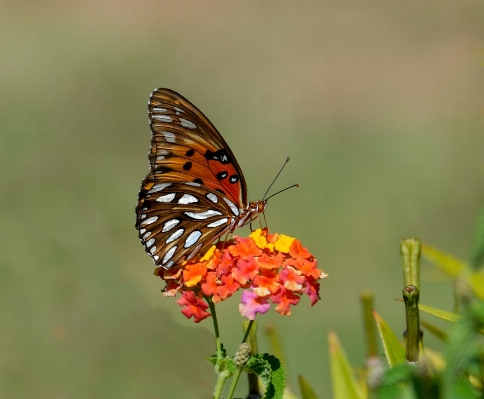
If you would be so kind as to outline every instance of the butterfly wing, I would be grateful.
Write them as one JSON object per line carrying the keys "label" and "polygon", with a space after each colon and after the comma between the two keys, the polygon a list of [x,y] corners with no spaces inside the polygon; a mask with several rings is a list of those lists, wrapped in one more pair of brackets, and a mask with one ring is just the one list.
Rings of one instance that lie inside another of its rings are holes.
{"label": "butterfly wing", "polygon": [[241,208],[247,208],[247,187],[241,170],[231,150],[220,134],[208,119],[192,104],[178,93],[168,89],[157,89],[151,95],[149,103],[149,117],[152,134],[151,150],[149,156],[152,173],[163,173],[163,180],[182,181],[194,181],[218,191],[225,195]]}
{"label": "butterfly wing", "polygon": [[242,172],[230,149],[220,134],[211,123],[194,105],[177,93],[168,89],[157,89],[151,94],[149,102],[149,119],[152,132],[151,148],[149,153],[150,173],[143,181],[136,210],[137,218],[136,227],[139,231],[139,237],[156,264],[167,269],[178,265],[192,257],[203,248],[232,228],[241,210],[247,208],[247,188]]}
{"label": "butterfly wing", "polygon": [[237,210],[234,204],[220,193],[205,186],[193,182],[183,183],[172,182],[156,183],[152,176],[148,175],[143,182],[140,194],[140,200],[136,209],[137,217],[136,227],[139,231],[139,237],[145,247],[146,252],[150,254],[156,264],[167,269],[188,260],[206,246],[230,229],[234,222]]}

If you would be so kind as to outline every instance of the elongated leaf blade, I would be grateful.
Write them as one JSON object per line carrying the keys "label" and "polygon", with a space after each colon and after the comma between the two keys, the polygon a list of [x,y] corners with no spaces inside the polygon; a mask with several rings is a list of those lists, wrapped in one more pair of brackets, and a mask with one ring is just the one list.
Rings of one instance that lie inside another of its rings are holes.
{"label": "elongated leaf blade", "polygon": [[302,375],[299,375],[298,377],[300,389],[301,391],[302,399],[319,399],[312,387]]}
{"label": "elongated leaf blade", "polygon": [[380,335],[385,353],[389,366],[392,367],[398,364],[404,363],[406,360],[406,352],[404,346],[400,342],[395,334],[388,325],[379,314],[374,310],[373,313]]}
{"label": "elongated leaf blade", "polygon": [[333,389],[333,399],[365,399],[359,387],[351,366],[336,334],[332,330],[328,333],[328,337]]}

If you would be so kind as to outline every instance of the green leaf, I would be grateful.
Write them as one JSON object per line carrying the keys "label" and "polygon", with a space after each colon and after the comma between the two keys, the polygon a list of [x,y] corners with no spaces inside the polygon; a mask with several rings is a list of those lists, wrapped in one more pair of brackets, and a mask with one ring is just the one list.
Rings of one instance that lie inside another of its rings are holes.
{"label": "green leaf", "polygon": [[334,399],[363,399],[364,397],[357,382],[350,364],[336,334],[332,330],[328,334],[328,338],[330,357],[332,382],[333,388],[333,395]]}
{"label": "green leaf", "polygon": [[484,327],[484,302],[480,301],[473,301],[466,306],[463,314],[455,324],[449,337],[446,362],[447,366],[443,374],[443,391],[446,399],[460,397],[471,398],[480,396],[476,395],[476,391],[469,383],[468,375],[474,375],[481,379],[484,372],[481,362],[481,356],[484,339],[479,333]]}
{"label": "green leaf", "polygon": [[302,375],[298,375],[299,384],[302,396],[302,399],[319,399],[312,387]]}
{"label": "green leaf", "polygon": [[389,366],[393,367],[398,364],[404,363],[406,360],[406,352],[404,346],[400,342],[395,334],[377,312],[373,310],[373,313],[380,335],[385,353]]}
{"label": "green leaf", "polygon": [[435,308],[421,304],[419,304],[419,309],[424,312],[430,314],[446,321],[453,322],[455,322],[459,319],[459,315],[457,314],[445,311]]}
{"label": "green leaf", "polygon": [[411,377],[413,370],[412,371],[413,366],[403,363],[404,364],[399,364],[392,368],[387,370],[384,375],[381,384],[376,392],[376,399],[390,399],[411,398],[416,398],[409,386],[405,384]]}
{"label": "green leaf", "polygon": [[[466,263],[446,253],[426,244],[422,244],[422,255],[439,268],[445,274],[452,278],[458,278],[465,270],[468,267]],[[484,298],[484,276],[478,273],[472,273],[469,279],[469,283],[476,295],[481,298]]]}
{"label": "green leaf", "polygon": [[252,355],[249,359],[244,369],[246,371],[255,373],[261,379],[265,386],[266,391],[264,395],[264,399],[283,399],[284,391],[286,384],[286,378],[285,371],[281,365],[280,361],[276,357],[266,353],[262,354]]}
{"label": "green leaf", "polygon": [[428,322],[424,320],[420,320],[420,325],[422,326],[431,333],[442,341],[445,342],[447,341],[447,333],[440,328],[431,323]]}

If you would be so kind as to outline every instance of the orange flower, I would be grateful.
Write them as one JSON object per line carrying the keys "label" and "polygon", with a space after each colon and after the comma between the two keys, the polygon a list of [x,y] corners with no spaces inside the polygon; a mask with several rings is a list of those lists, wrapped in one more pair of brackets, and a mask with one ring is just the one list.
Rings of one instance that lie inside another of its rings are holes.
{"label": "orange flower", "polygon": [[319,299],[320,279],[327,277],[317,266],[317,262],[308,250],[297,239],[281,234],[269,234],[268,229],[257,229],[247,238],[234,237],[236,239],[213,245],[203,256],[198,256],[175,269],[166,270],[159,268],[154,273],[167,283],[163,291],[164,296],[174,296],[180,291],[182,295],[178,302],[183,307],[182,312],[188,318],[193,317],[197,323],[211,315],[206,310],[208,306],[202,299],[202,294],[213,299],[214,303],[224,301],[240,289],[243,289],[242,303],[239,308],[242,315],[252,320],[257,313],[266,313],[271,306],[270,302],[276,305],[276,311],[282,315],[291,315],[291,305],[298,305],[301,295],[308,295],[313,306]]}
{"label": "orange flower", "polygon": [[298,270],[305,276],[311,276],[317,279],[322,278],[323,272],[317,268],[317,260],[310,261],[301,257],[299,257],[295,259],[288,259],[286,262],[287,265],[293,266]]}
{"label": "orange flower", "polygon": [[294,258],[301,257],[308,259],[312,256],[308,250],[306,249],[308,248],[302,247],[302,246],[301,242],[299,240],[295,239],[290,246],[289,251],[290,255]]}
{"label": "orange flower", "polygon": [[283,260],[284,262],[285,257],[282,253],[278,253],[277,255],[270,256],[265,253],[263,253],[258,259],[258,265],[260,268],[269,269],[277,269],[282,266]]}
{"label": "orange flower", "polygon": [[301,291],[303,287],[302,285],[305,281],[305,277],[301,275],[301,272],[297,270],[290,266],[286,266],[280,272],[279,276],[284,285],[284,287],[288,290],[296,292],[297,291]]}
{"label": "orange flower", "polygon": [[258,266],[256,261],[253,255],[249,255],[244,259],[240,258],[237,263],[237,267],[232,270],[232,275],[236,281],[243,285],[247,283],[248,281],[253,279],[258,273]]}
{"label": "orange flower", "polygon": [[300,297],[296,295],[292,292],[281,287],[280,291],[275,295],[271,296],[271,301],[278,304],[276,307],[276,311],[282,315],[291,315],[291,310],[290,305],[295,305],[300,301]]}
{"label": "orange flower", "polygon": [[266,296],[271,294],[275,294],[281,286],[281,284],[279,280],[279,276],[274,272],[270,271],[263,271],[261,275],[256,276],[253,283],[253,291],[259,296]]}
{"label": "orange flower", "polygon": [[192,287],[200,282],[207,272],[207,268],[204,263],[195,263],[197,264],[186,265],[183,274],[183,278],[184,282],[187,287]]}
{"label": "orange flower", "polygon": [[212,296],[216,294],[217,292],[217,284],[218,278],[216,273],[214,272],[208,272],[205,276],[205,281],[201,284],[201,288],[204,295],[208,296]]}
{"label": "orange flower", "polygon": [[205,310],[209,307],[204,301],[197,297],[193,291],[186,291],[182,293],[182,297],[176,302],[182,307],[182,312],[187,318],[194,317],[194,322],[198,323],[211,315]]}
{"label": "orange flower", "polygon": [[[231,296],[239,289],[240,285],[231,275],[222,275],[221,280],[222,284],[221,285],[217,287],[217,294],[219,298],[220,302],[226,299]],[[215,296],[214,298],[214,303],[215,301]]]}
{"label": "orange flower", "polygon": [[236,237],[236,245],[229,246],[228,250],[230,254],[234,257],[239,257],[244,258],[250,256],[250,255],[255,256],[261,256],[262,252],[256,245],[253,239],[249,238],[244,238]]}

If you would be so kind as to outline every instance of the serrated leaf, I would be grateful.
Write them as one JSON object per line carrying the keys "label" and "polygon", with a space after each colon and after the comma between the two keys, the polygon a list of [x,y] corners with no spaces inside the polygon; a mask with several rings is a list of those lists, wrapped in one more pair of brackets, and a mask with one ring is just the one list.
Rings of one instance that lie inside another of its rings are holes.
{"label": "serrated leaf", "polygon": [[299,375],[298,377],[300,389],[301,391],[302,399],[319,399],[312,387],[302,375]]}
{"label": "serrated leaf", "polygon": [[398,364],[405,363],[406,359],[406,352],[404,346],[401,344],[396,335],[387,324],[375,310],[373,313],[382,342],[385,353],[389,366],[393,367]]}
{"label": "serrated leaf", "polygon": [[353,372],[352,368],[342,347],[336,334],[332,330],[328,334],[328,338],[330,357],[331,371],[333,390],[333,395],[334,399],[362,399],[364,398]]}
{"label": "serrated leaf", "polygon": [[248,372],[252,372],[258,375],[264,384],[266,391],[264,395],[264,399],[282,399],[283,397],[286,384],[286,377],[285,372],[280,362],[276,357],[266,353],[262,354],[252,355],[249,359],[244,369]]}
{"label": "serrated leaf", "polygon": [[[458,278],[464,271],[468,267],[466,263],[436,248],[430,246],[426,244],[422,244],[422,255],[441,270],[445,274],[452,278]],[[481,298],[484,298],[484,276],[478,273],[472,273],[469,279],[469,283],[476,295]]]}

